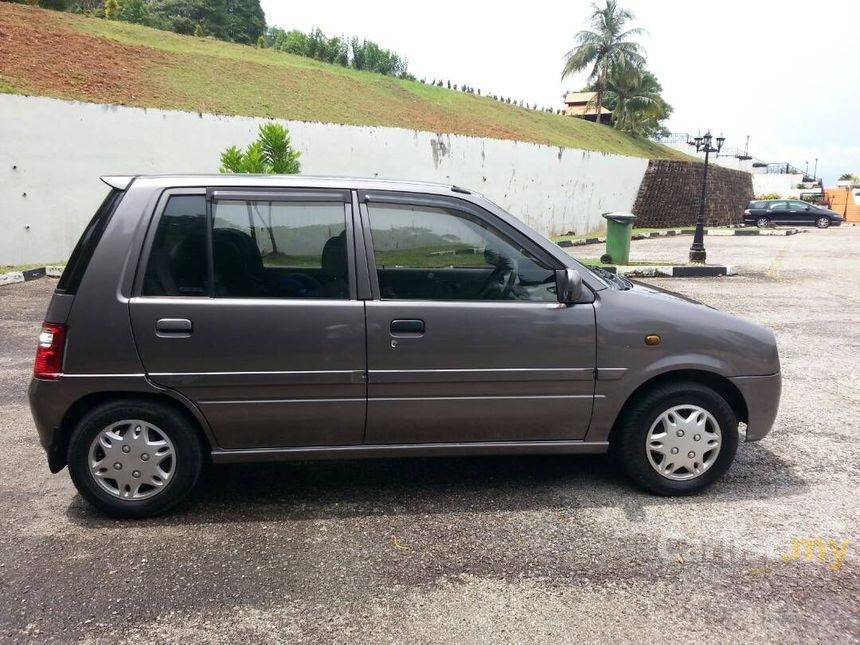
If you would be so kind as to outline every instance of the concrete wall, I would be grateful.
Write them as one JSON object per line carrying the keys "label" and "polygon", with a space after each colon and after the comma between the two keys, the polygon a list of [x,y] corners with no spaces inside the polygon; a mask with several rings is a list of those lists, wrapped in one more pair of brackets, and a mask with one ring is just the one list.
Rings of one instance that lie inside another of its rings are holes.
{"label": "concrete wall", "polygon": [[810,190],[803,190],[796,188],[803,180],[803,175],[793,174],[765,173],[767,174],[753,174],[753,188],[756,196],[775,193],[782,197],[789,198],[799,198],[800,192],[810,192]]}
{"label": "concrete wall", "polygon": [[[217,172],[221,150],[230,145],[245,145],[254,139],[261,119],[133,108],[0,94],[0,264],[64,261],[107,189],[97,179],[106,174],[195,173]],[[398,129],[297,122],[287,122],[295,146],[302,151],[302,168],[304,173],[415,179],[457,184],[477,190],[545,234],[588,232],[603,227],[602,211],[630,211],[649,161],[642,159],[508,141],[435,134]]]}

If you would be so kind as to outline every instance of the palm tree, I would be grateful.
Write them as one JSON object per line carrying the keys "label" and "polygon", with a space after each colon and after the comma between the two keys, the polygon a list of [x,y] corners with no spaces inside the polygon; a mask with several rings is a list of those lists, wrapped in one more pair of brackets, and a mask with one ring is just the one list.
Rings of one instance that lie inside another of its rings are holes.
{"label": "palm tree", "polygon": [[667,117],[672,109],[661,96],[662,88],[654,73],[638,67],[628,66],[616,69],[608,78],[604,93],[605,105],[612,109],[613,127],[631,134],[640,135],[646,134],[658,126],[658,121]]}
{"label": "palm tree", "polygon": [[596,88],[596,108],[599,122],[603,95],[607,82],[612,70],[628,66],[638,67],[644,63],[644,52],[641,46],[629,39],[644,33],[643,29],[637,27],[624,30],[625,26],[634,16],[629,10],[619,9],[616,0],[606,0],[606,5],[602,8],[593,2],[590,22],[592,29],[580,31],[575,37],[575,46],[565,56],[565,62],[562,74],[563,78],[591,67],[589,80]]}

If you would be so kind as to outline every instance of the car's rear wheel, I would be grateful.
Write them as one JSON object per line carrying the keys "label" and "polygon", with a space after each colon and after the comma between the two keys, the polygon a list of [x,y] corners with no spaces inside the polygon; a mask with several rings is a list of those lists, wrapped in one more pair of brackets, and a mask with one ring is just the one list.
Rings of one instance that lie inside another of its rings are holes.
{"label": "car's rear wheel", "polygon": [[821,216],[816,220],[816,224],[818,228],[823,229],[830,227],[831,222],[829,218],[825,216]]}
{"label": "car's rear wheel", "polygon": [[758,228],[766,228],[770,226],[770,222],[769,218],[765,217],[760,217],[756,219],[756,224]]}
{"label": "car's rear wheel", "polygon": [[195,430],[187,418],[170,407],[144,401],[126,401],[113,402],[100,406],[84,416],[73,432],[68,449],[68,465],[73,482],[80,493],[88,502],[107,514],[120,517],[148,517],[165,512],[183,500],[193,489],[202,468],[203,452]]}
{"label": "car's rear wheel", "polygon": [[660,386],[649,391],[633,402],[612,439],[623,467],[632,480],[647,490],[660,495],[688,495],[699,491],[713,483],[725,473],[733,461],[738,446],[738,421],[730,405],[714,390],[696,383],[679,383]]}

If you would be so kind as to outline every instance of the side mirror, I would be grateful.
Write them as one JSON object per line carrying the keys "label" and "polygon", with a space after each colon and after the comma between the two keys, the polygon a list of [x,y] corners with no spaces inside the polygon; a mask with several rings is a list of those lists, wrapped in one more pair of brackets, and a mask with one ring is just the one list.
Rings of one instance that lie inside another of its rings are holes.
{"label": "side mirror", "polygon": [[565,304],[572,304],[576,302],[581,298],[582,292],[582,278],[580,274],[577,270],[570,268],[560,269],[555,271],[557,296],[559,302]]}

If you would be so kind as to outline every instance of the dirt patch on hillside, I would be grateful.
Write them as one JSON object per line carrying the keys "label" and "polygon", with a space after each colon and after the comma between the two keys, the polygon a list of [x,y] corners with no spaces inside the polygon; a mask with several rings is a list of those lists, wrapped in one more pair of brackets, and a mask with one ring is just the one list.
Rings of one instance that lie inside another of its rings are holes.
{"label": "dirt patch on hillside", "polygon": [[[143,97],[151,98],[157,96],[157,91],[148,81],[150,71],[154,65],[164,63],[169,57],[165,54],[148,48],[131,46],[94,36],[85,35],[66,28],[61,19],[63,14],[4,3],[0,5],[0,79],[17,91],[39,93],[55,96],[75,98],[85,95],[90,100],[124,104],[129,98],[136,103]],[[34,11],[40,11],[39,20],[34,20]]]}

